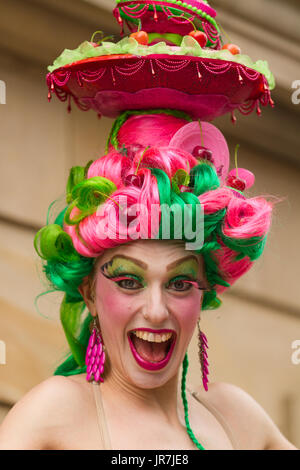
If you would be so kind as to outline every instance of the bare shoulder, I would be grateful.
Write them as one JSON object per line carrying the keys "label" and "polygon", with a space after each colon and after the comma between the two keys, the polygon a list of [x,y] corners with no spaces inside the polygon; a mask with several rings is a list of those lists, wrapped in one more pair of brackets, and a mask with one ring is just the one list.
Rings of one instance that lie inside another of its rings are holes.
{"label": "bare shoulder", "polygon": [[239,448],[243,449],[262,450],[298,450],[283,435],[270,417],[258,402],[248,393],[239,387],[233,384],[221,382],[216,382],[208,385],[208,391],[206,392],[201,388],[197,389],[198,396],[204,400],[221,414],[230,428]]}
{"label": "bare shoulder", "polygon": [[73,411],[77,404],[82,403],[82,397],[88,390],[84,386],[81,378],[72,378],[61,376],[52,376],[35,386],[18,401],[8,413],[0,428],[0,449],[44,449],[51,448],[51,441],[57,430],[62,429],[66,424],[72,420]]}

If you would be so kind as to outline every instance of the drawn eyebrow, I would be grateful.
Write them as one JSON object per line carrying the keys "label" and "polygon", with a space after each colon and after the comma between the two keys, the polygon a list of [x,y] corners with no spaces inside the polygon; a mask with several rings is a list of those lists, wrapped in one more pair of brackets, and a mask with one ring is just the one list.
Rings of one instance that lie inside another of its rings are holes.
{"label": "drawn eyebrow", "polygon": [[[115,258],[121,258],[126,259],[133,262],[145,270],[147,270],[148,266],[147,264],[135,258],[129,256],[121,255],[114,255],[108,263],[111,264]],[[168,271],[174,268],[185,261],[192,259],[196,261],[198,265],[200,263],[199,262],[198,258],[194,255],[189,255],[191,256],[184,257],[171,263],[166,267],[167,271]]]}
{"label": "drawn eyebrow", "polygon": [[126,259],[133,262],[145,270],[148,268],[148,265],[145,263],[135,258],[123,255],[116,255],[111,258],[111,260],[107,263],[111,264],[115,258],[121,258]]}
{"label": "drawn eyebrow", "polygon": [[188,259],[192,259],[195,260],[199,265],[199,261],[197,257],[193,255],[189,255],[191,256],[184,257],[168,265],[167,266],[167,271],[168,271],[174,268],[180,264],[181,264],[185,261],[190,260]]}

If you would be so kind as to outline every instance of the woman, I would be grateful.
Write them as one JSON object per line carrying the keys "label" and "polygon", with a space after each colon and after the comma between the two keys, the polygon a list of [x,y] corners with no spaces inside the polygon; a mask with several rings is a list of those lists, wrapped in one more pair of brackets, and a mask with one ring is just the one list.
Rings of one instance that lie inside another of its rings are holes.
{"label": "woman", "polygon": [[[0,449],[7,449],[261,449],[296,449],[285,438],[265,412],[248,394],[236,386],[225,383],[207,383],[206,339],[200,327],[201,310],[218,308],[222,303],[217,295],[231,285],[252,266],[263,250],[270,225],[272,204],[262,198],[246,199],[242,192],[224,182],[217,170],[217,159],[197,158],[185,150],[168,146],[177,131],[188,124],[185,119],[169,111],[151,114],[122,116],[115,124],[109,139],[108,154],[83,168],[75,167],[71,171],[67,186],[67,206],[57,217],[54,224],[47,225],[36,236],[35,247],[45,262],[45,272],[54,289],[66,292],[61,309],[61,319],[72,352],[52,377],[33,388],[8,414],[0,429]],[[196,390],[189,390],[185,383],[188,363],[186,351],[198,322],[199,329],[199,353],[202,369],[202,385]],[[205,212],[200,232],[194,231],[193,243],[202,232],[204,242],[192,249],[187,243],[191,239],[184,230],[188,224],[178,216],[187,213],[194,227],[197,222],[197,207]],[[168,219],[165,207],[177,207]],[[183,367],[181,382],[179,376],[181,363]],[[153,207],[160,209],[151,213]]]}

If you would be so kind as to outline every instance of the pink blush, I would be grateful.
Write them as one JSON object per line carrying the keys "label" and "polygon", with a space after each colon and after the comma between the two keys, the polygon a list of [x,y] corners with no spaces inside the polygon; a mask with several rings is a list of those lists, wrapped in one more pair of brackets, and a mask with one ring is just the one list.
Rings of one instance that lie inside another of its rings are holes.
{"label": "pink blush", "polygon": [[194,328],[196,319],[198,318],[200,311],[200,304],[202,296],[201,291],[196,291],[195,295],[191,295],[186,297],[173,297],[169,302],[169,307],[171,311],[176,312],[176,317],[180,324],[180,328],[184,330],[192,331]]}
{"label": "pink blush", "polygon": [[99,276],[96,283],[96,294],[97,310],[105,314],[109,315],[111,320],[118,322],[121,318],[123,322],[125,318],[133,309],[137,301],[134,296],[129,295],[125,294],[119,290],[114,282],[108,279],[101,275]]}

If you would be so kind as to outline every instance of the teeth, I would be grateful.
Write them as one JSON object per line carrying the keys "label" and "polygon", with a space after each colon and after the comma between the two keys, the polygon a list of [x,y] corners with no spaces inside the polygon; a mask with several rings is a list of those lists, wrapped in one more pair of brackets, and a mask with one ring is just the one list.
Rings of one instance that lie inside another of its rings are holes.
{"label": "teeth", "polygon": [[154,342],[155,338],[153,333],[150,333],[148,336],[147,340],[153,342]]}
{"label": "teeth", "polygon": [[133,332],[137,337],[150,342],[165,342],[169,340],[171,338],[172,334],[170,331],[170,333],[160,334],[156,334],[149,332],[136,330],[136,331]]}

